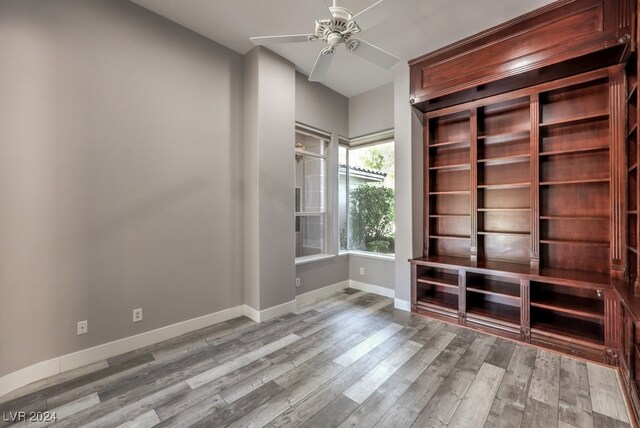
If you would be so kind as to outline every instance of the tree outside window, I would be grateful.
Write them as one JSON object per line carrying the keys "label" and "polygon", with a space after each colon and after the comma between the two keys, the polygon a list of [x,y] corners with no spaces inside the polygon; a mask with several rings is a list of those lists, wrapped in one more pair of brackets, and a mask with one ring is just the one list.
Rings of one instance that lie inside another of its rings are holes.
{"label": "tree outside window", "polygon": [[359,148],[341,148],[340,183],[341,210],[340,223],[340,249],[346,249],[388,254],[393,254],[395,250],[395,227],[394,184],[395,180],[394,159],[394,142],[380,144]]}

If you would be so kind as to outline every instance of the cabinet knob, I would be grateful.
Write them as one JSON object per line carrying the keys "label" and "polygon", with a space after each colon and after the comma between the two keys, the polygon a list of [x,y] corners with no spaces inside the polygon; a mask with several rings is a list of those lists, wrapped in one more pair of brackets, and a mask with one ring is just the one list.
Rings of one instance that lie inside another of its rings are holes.
{"label": "cabinet knob", "polygon": [[631,40],[631,36],[628,34],[626,34],[622,36],[618,39],[618,42],[622,44],[622,43],[626,43],[630,41]]}
{"label": "cabinet knob", "polygon": [[597,292],[597,296],[601,298],[603,295],[603,291],[602,289],[598,289]]}

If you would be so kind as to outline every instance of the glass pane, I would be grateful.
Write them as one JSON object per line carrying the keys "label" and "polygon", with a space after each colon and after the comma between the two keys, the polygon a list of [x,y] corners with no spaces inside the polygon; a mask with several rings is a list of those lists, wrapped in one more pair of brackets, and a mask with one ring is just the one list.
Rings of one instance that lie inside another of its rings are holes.
{"label": "glass pane", "polygon": [[295,184],[295,190],[296,212],[322,213],[326,213],[327,186],[326,163],[325,159],[304,155],[296,159]]}
{"label": "glass pane", "polygon": [[300,216],[296,218],[296,257],[301,257],[319,254],[323,254],[325,251],[325,231],[324,216]]}
{"label": "glass pane", "polygon": [[322,156],[326,156],[326,152],[328,141],[309,136],[301,133],[296,133],[296,145],[299,150],[305,151],[317,154]]}
{"label": "glass pane", "polygon": [[347,231],[348,203],[348,198],[346,186],[346,175],[347,153],[348,149],[344,146],[339,146],[339,193],[338,216],[339,238],[339,249],[342,251],[348,249]]}
{"label": "glass pane", "polygon": [[395,179],[394,160],[394,142],[349,150],[349,245],[351,249],[389,254],[395,252],[395,228],[394,183]]}

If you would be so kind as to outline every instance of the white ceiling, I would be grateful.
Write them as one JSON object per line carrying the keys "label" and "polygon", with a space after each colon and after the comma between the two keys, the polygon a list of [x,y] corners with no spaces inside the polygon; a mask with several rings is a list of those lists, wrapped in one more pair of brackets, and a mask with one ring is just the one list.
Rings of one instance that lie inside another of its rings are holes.
{"label": "white ceiling", "polygon": [[[404,62],[506,21],[552,2],[552,0],[385,0],[386,6],[376,6],[383,15],[378,17],[379,23],[359,34],[359,37],[397,56]],[[328,0],[130,0],[242,54],[246,54],[253,46],[249,40],[250,36],[259,36],[293,34],[309,34],[314,32],[314,19],[328,17]],[[383,69],[347,52],[341,46],[332,62],[327,80],[323,84],[348,97],[353,96],[393,81],[393,71]],[[294,63],[299,71],[308,75],[312,69],[319,52],[324,46],[320,42],[273,45],[268,48]],[[339,0],[338,5],[347,7],[354,15],[373,4],[378,0]]]}

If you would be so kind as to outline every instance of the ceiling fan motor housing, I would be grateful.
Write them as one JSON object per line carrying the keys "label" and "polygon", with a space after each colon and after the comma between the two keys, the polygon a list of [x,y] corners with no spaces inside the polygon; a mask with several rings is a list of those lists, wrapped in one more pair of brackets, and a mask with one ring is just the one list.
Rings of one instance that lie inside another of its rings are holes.
{"label": "ceiling fan motor housing", "polygon": [[342,43],[348,44],[354,34],[361,31],[355,22],[351,21],[352,15],[348,9],[342,7],[336,6],[329,8],[332,15],[332,19],[322,20],[317,20],[316,25],[315,34],[317,38],[323,40],[332,48]]}

